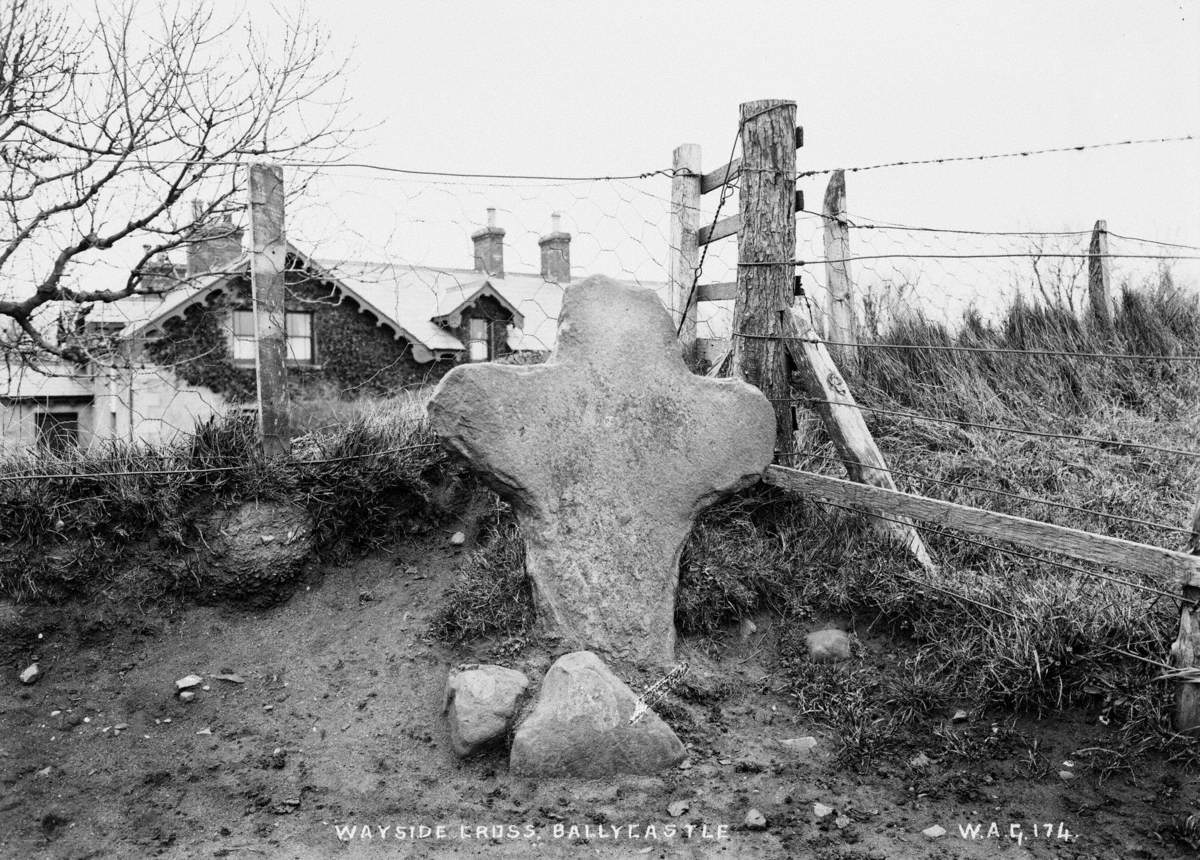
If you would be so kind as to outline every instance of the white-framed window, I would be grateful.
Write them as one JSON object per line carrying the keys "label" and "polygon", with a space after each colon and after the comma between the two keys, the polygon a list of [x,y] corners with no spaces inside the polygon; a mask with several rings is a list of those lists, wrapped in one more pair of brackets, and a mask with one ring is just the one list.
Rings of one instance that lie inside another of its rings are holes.
{"label": "white-framed window", "polygon": [[287,360],[298,363],[311,364],[314,358],[313,316],[312,312],[286,312],[285,317],[285,334],[287,354]]}
{"label": "white-framed window", "polygon": [[[314,361],[315,351],[313,328],[313,314],[309,312],[285,312],[285,337],[287,361],[300,364],[309,364]],[[257,354],[254,310],[233,310],[232,323],[232,358],[238,362],[255,362]]]}
{"label": "white-framed window", "polygon": [[468,353],[470,361],[475,362],[487,361],[490,357],[489,352],[488,321],[480,318],[470,318],[469,323]]}
{"label": "white-framed window", "polygon": [[255,361],[257,356],[254,312],[250,310],[234,310],[232,316],[232,358],[236,361]]}

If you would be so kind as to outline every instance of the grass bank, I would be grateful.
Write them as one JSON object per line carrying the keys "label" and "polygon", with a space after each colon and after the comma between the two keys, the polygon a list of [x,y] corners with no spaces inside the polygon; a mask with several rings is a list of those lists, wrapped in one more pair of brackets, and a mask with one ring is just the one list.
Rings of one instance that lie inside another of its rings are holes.
{"label": "grass bank", "polygon": [[[0,462],[0,594],[23,600],[65,600],[112,586],[142,601],[189,591],[188,571],[176,562],[197,548],[193,523],[216,509],[256,500],[291,503],[312,514],[318,553],[360,551],[396,540],[396,529],[422,529],[437,513],[431,492],[446,477],[446,457],[408,397],[358,410],[347,422],[297,437],[286,461],[267,461],[256,443],[254,422],[236,418],[211,422],[174,444],[156,447],[115,441],[89,450],[56,456],[39,450]],[[127,580],[131,566],[144,571],[135,584]]]}
{"label": "grass bank", "polygon": [[[1102,770],[1124,767],[1140,754],[1156,749],[1200,764],[1200,744],[1172,734],[1169,717],[1174,685],[1155,680],[1168,656],[1179,610],[1168,582],[1080,564],[1065,567],[950,533],[924,531],[941,571],[930,576],[864,530],[858,516],[758,487],[705,512],[685,548],[676,608],[676,625],[701,648],[727,634],[729,625],[768,610],[781,617],[781,682],[812,719],[837,731],[845,760],[861,763],[913,733],[928,735],[931,718],[958,707],[1026,715],[1077,707],[1115,727],[1114,744],[1087,753]],[[1110,329],[1088,326],[1061,309],[1014,303],[994,325],[970,314],[956,330],[917,315],[898,322],[860,353],[860,363],[848,376],[865,415],[903,490],[1181,550],[1196,477],[1196,458],[1133,447],[1137,444],[1200,451],[1200,363],[1180,357],[1200,355],[1200,305],[1167,282],[1154,289],[1124,292]],[[491,527],[435,623],[435,633],[446,641],[528,635],[533,617],[517,529],[502,515]],[[804,636],[815,618],[852,616],[861,628],[894,637],[898,660],[881,665],[861,648],[850,664],[815,668],[805,657]],[[833,447],[815,422],[797,467],[844,476]],[[936,743],[958,755],[970,746],[959,733],[943,733]],[[1016,431],[1095,437],[1099,443]]]}

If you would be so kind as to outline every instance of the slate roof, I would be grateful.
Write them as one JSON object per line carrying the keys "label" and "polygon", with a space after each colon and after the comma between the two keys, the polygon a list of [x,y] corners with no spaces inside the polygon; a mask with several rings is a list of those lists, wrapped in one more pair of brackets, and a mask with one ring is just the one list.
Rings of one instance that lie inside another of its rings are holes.
{"label": "slate roof", "polygon": [[[459,352],[466,347],[451,331],[435,322],[470,304],[483,291],[494,295],[514,312],[515,327],[510,331],[509,348],[516,350],[550,350],[554,343],[564,287],[531,274],[506,273],[504,277],[490,277],[472,269],[420,266],[382,262],[312,259],[289,242],[289,254],[366,309],[397,334],[434,352]],[[166,321],[181,314],[235,276],[244,276],[249,271],[249,256],[244,254],[223,273],[193,280],[161,297],[132,297],[112,304],[95,306],[88,320],[100,322],[123,322],[122,337],[157,333]],[[661,292],[664,284],[644,284]]]}

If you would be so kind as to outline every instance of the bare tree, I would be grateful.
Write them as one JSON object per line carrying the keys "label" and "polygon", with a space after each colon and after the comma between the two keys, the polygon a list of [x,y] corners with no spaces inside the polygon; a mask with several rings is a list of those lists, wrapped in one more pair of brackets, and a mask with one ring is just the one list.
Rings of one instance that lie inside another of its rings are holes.
{"label": "bare tree", "polygon": [[[303,12],[290,17],[277,14],[253,28],[247,21],[219,22],[211,4],[138,4],[136,0],[119,0],[83,16],[55,0],[0,0],[0,316],[9,317],[8,334],[0,334],[0,352],[29,348],[77,362],[88,358],[80,343],[49,337],[34,315],[50,303],[102,303],[179,288],[178,279],[162,279],[161,255],[212,236],[212,224],[241,207],[246,163],[256,160],[328,161],[350,132],[342,125],[345,99],[339,88],[341,65],[329,66],[326,37]],[[89,264],[99,252],[133,242],[143,242],[141,254],[122,284],[89,288]]]}

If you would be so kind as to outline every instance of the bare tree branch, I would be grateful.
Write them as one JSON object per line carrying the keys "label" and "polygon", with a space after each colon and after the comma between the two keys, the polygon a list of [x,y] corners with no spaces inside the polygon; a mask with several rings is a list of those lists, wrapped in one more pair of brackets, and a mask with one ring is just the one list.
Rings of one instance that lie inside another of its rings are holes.
{"label": "bare tree branch", "polygon": [[[75,361],[89,358],[77,345],[54,338],[37,323],[38,312],[53,303],[88,305],[160,293],[187,280],[165,277],[151,264],[165,254],[212,237],[214,215],[228,213],[244,192],[245,164],[257,159],[316,161],[345,142],[351,130],[342,125],[346,97],[338,84],[342,66],[329,64],[325,34],[303,13],[271,19],[264,32],[219,19],[215,0],[160,5],[127,0],[86,13],[64,11],[55,0],[0,0],[0,317],[10,317],[12,336],[0,339],[0,351],[33,349]],[[98,250],[150,240],[121,286],[87,286],[88,264]],[[206,202],[189,212],[187,202],[199,198]]]}

